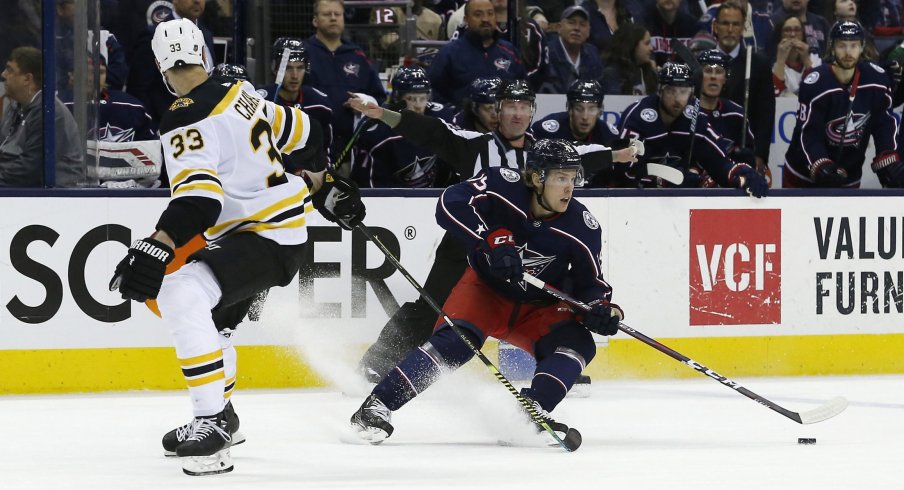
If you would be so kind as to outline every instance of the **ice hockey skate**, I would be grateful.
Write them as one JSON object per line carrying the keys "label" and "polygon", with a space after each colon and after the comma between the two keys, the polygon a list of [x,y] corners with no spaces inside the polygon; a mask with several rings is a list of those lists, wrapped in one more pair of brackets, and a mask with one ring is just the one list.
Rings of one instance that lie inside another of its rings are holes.
{"label": "ice hockey skate", "polygon": [[[185,424],[170,431],[163,436],[162,442],[165,457],[177,457],[176,450],[177,446],[187,440],[191,433],[194,420]],[[245,437],[239,430],[240,422],[230,400],[224,409],[231,438],[230,446],[234,446],[245,442]]]}
{"label": "ice hockey skate", "polygon": [[391,410],[375,395],[371,393],[365,400],[359,409],[351,417],[350,424],[352,431],[363,441],[369,442],[371,444],[377,444],[381,443],[392,434],[394,429],[391,423]]}
{"label": "ice hockey skate", "polygon": [[231,445],[231,437],[228,431],[228,425],[225,410],[213,416],[195,417],[192,423],[191,431],[186,440],[177,446],[176,450],[177,456],[183,458],[183,471],[188,475],[197,476],[217,474],[231,472],[233,468],[229,449]]}

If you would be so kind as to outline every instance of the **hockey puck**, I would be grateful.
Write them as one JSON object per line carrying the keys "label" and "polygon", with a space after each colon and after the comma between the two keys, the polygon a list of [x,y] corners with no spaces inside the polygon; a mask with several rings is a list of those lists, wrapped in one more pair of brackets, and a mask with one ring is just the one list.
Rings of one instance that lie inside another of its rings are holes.
{"label": "hockey puck", "polygon": [[798,438],[798,444],[808,445],[812,445],[816,444],[816,439],[814,438]]}

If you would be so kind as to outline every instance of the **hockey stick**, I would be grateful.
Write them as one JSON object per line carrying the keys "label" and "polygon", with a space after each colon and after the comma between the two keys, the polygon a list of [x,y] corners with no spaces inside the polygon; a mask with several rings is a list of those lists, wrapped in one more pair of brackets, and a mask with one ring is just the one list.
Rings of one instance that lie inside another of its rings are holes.
{"label": "hockey stick", "polygon": [[356,229],[377,246],[386,257],[430,306],[460,338],[481,361],[496,378],[501,383],[512,393],[529,415],[534,424],[551,435],[561,447],[570,452],[578,449],[582,441],[580,433],[571,427],[564,438],[560,438],[550,426],[540,416],[531,403],[528,402],[499,370],[480,350],[454,323],[423,287],[417,282],[385,245],[368,230],[364,223],[356,225]]}
{"label": "hockey stick", "polygon": [[647,175],[656,176],[677,186],[682,184],[684,179],[684,174],[679,170],[673,167],[666,165],[654,163],[647,163]]}
{"label": "hockey stick", "polygon": [[[848,402],[844,397],[837,397],[814,409],[804,412],[793,412],[745,388],[738,383],[716,372],[647,336],[625,324],[620,322],[618,326],[620,330],[680,362],[736,391],[758,403],[771,409],[800,424],[811,424],[823,421],[838,415],[847,408]],[[524,273],[523,279],[527,282],[575,308],[585,311],[589,311],[590,307],[528,273]]]}
{"label": "hockey stick", "polygon": [[284,48],[281,61],[278,70],[276,78],[277,86],[273,96],[273,102],[276,102],[278,99],[278,95],[282,85],[287,67],[288,60],[290,55],[290,48]]}
{"label": "hockey stick", "polygon": [[337,158],[334,163],[334,168],[338,171],[342,168],[344,161],[349,154],[351,149],[355,144],[366,127],[370,125],[371,119],[362,115],[354,130],[354,132]]}
{"label": "hockey stick", "polygon": [[749,92],[750,90],[750,77],[752,53],[752,49],[746,47],[745,79],[744,92],[744,99],[742,129],[741,143],[740,148],[746,148],[746,142],[748,123]]}
{"label": "hockey stick", "polygon": [[843,153],[844,144],[848,133],[848,126],[852,118],[853,104],[855,98],[855,94],[859,84],[859,79],[860,73],[859,69],[855,69],[855,73],[852,80],[848,101],[848,105],[844,122],[844,125],[841,133],[842,135],[834,162],[839,165]]}
{"label": "hockey stick", "polygon": [[691,164],[696,135],[696,131],[697,121],[700,110],[700,104],[699,89],[701,85],[702,73],[702,68],[696,58],[687,46],[676,38],[670,39],[670,48],[677,54],[680,59],[690,67],[694,78],[694,106],[691,119],[690,128],[690,140],[687,158],[684,165],[689,168]]}

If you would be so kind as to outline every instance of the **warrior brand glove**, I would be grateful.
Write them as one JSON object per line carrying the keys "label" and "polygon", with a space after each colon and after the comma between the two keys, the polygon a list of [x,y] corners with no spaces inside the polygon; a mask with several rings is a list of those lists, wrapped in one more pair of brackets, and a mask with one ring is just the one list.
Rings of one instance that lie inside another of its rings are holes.
{"label": "warrior brand glove", "polygon": [[897,152],[893,151],[886,151],[881,154],[876,156],[871,166],[873,171],[876,173],[883,187],[896,188],[904,188],[904,162],[902,162]]}
{"label": "warrior brand glove", "polygon": [[339,225],[346,230],[351,230],[363,221],[366,211],[357,184],[353,181],[327,170],[321,188],[314,194],[312,199],[314,207],[328,220]]}
{"label": "warrior brand glove", "polygon": [[840,187],[846,182],[848,175],[846,171],[831,160],[827,158],[821,158],[812,164],[810,167],[811,176],[818,187]]}
{"label": "warrior brand glove", "polygon": [[751,196],[757,198],[761,198],[767,195],[769,188],[767,180],[752,168],[745,165],[739,169],[737,173],[739,187],[743,189]]}
{"label": "warrior brand glove", "polygon": [[523,264],[511,231],[505,228],[499,227],[488,232],[480,245],[489,262],[491,273],[498,278],[506,281],[517,282],[521,281],[523,273]]}
{"label": "warrior brand glove", "polygon": [[614,303],[600,302],[591,308],[585,315],[583,322],[584,326],[592,332],[602,335],[610,336],[615,335],[618,331],[619,322],[624,319],[624,314],[621,308]]}
{"label": "warrior brand glove", "polygon": [[143,302],[149,299],[156,299],[161,287],[167,266],[174,258],[173,249],[163,243],[151,238],[136,241],[130,248],[126,256],[117,266],[109,286],[111,292],[118,289],[123,298]]}

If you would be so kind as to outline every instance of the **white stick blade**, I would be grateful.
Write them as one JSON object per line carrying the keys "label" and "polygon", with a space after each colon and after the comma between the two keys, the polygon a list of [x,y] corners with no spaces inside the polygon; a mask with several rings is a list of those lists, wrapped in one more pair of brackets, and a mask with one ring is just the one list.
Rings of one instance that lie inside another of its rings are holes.
{"label": "white stick blade", "polygon": [[653,163],[647,163],[647,174],[661,178],[675,185],[682,185],[684,178],[684,174],[678,169],[665,165]]}
{"label": "white stick blade", "polygon": [[831,418],[843,412],[848,407],[848,401],[843,397],[836,397],[821,406],[809,411],[799,413],[802,424],[811,424],[820,422]]}

